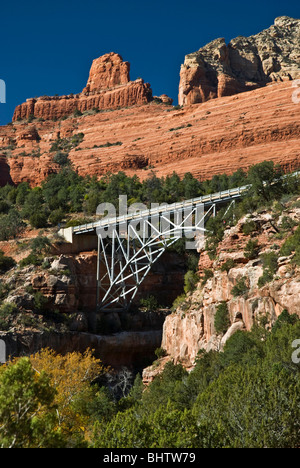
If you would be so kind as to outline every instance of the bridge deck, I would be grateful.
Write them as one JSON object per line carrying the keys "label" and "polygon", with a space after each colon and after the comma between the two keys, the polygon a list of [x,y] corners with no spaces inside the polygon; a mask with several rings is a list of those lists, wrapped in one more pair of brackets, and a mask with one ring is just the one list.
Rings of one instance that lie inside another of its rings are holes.
{"label": "bridge deck", "polygon": [[83,234],[94,230],[98,228],[123,223],[127,221],[150,217],[162,213],[173,212],[177,210],[182,209],[201,204],[205,205],[206,207],[210,205],[232,200],[238,198],[249,189],[249,185],[231,189],[230,189],[212,194],[206,195],[196,198],[163,206],[163,205],[157,208],[145,210],[134,214],[129,214],[113,218],[105,219],[94,222],[73,227],[71,231],[75,234]]}

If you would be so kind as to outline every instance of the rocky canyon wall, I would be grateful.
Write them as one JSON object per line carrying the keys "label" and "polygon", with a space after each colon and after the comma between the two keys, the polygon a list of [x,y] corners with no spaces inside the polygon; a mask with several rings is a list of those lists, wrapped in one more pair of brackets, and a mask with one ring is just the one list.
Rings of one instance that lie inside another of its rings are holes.
{"label": "rocky canyon wall", "polygon": [[300,76],[300,20],[287,17],[278,17],[270,28],[250,37],[240,36],[230,41],[227,46],[224,38],[217,39],[203,47],[196,52],[186,55],[185,60],[180,72],[179,97],[179,104],[184,106],[204,102],[208,100],[224,96],[228,96],[254,89],[263,86],[271,82],[279,82],[296,79]]}
{"label": "rocky canyon wall", "polygon": [[80,144],[68,150],[68,156],[75,170],[81,175],[94,175],[99,178],[110,172],[124,171],[129,176],[136,174],[142,181],[154,172],[159,177],[177,172],[181,176],[188,172],[201,179],[208,179],[216,174],[225,173],[230,174],[240,168],[246,170],[252,165],[265,160],[272,160],[291,170],[300,166],[299,143],[299,129],[300,107],[292,98],[294,91],[291,80],[298,78],[300,65],[299,20],[286,17],[276,18],[274,25],[258,34],[248,38],[240,36],[227,45],[224,39],[217,39],[196,52],[187,56],[181,71],[179,98],[182,108],[171,106],[172,100],[167,96],[153,97],[150,85],[141,79],[130,81],[130,65],[117,54],[109,53],[93,61],[86,86],[80,94],[31,99],[17,107],[11,124],[0,128],[0,152],[6,156],[10,171],[2,169],[1,184],[11,181],[16,184],[26,181],[32,186],[39,185],[49,174],[60,171],[60,166],[55,163],[55,142],[62,140],[70,140],[79,133],[85,136]]}
{"label": "rocky canyon wall", "polygon": [[[269,327],[275,322],[280,314],[285,310],[290,314],[297,314],[300,318],[300,267],[293,263],[293,254],[287,257],[280,256],[279,251],[280,247],[293,232],[299,224],[300,218],[299,198],[293,200],[282,213],[270,212],[263,212],[245,216],[234,227],[226,229],[223,241],[219,245],[216,260],[210,260],[205,250],[200,251],[199,273],[202,278],[194,292],[189,294],[176,311],[166,317],[163,330],[162,348],[166,350],[167,355],[162,361],[162,366],[169,360],[182,364],[188,368],[193,368],[195,361],[200,350],[222,350],[229,337],[239,330],[250,330],[254,324],[262,320]],[[264,285],[260,285],[259,281],[264,271],[262,255],[266,253],[273,253],[278,259],[277,268],[273,278]],[[229,324],[226,332],[217,334],[215,322],[216,313],[220,304],[226,304],[228,312]],[[253,260],[245,257],[244,249],[250,238],[258,242],[259,252]],[[144,370],[144,382],[150,382],[161,370],[161,366],[157,365]],[[244,233],[244,225],[250,222],[256,224],[256,230],[250,235]],[[285,236],[280,236],[287,218],[291,220],[294,227],[286,232]],[[242,278],[245,283],[244,291],[240,294],[236,294],[233,289]],[[203,283],[204,269],[210,269],[213,276]],[[222,265],[230,260],[230,266],[222,271]]]}
{"label": "rocky canyon wall", "polygon": [[130,176],[137,175],[142,181],[154,172],[159,177],[177,172],[182,177],[187,171],[204,181],[218,174],[225,173],[230,174],[240,168],[246,170],[253,165],[268,159],[281,164],[288,169],[298,168],[300,164],[300,105],[293,102],[292,97],[294,90],[291,82],[269,84],[267,87],[232,96],[227,96],[211,100],[200,105],[189,106],[180,109],[161,103],[153,102],[140,106],[78,117],[71,116],[65,120],[39,122],[37,118],[29,124],[25,121],[19,122],[0,128],[0,153],[6,154],[12,181],[17,184],[27,181],[32,186],[39,185],[49,174],[60,171],[60,166],[54,162],[55,153],[52,146],[60,139],[70,140],[76,135],[81,133],[85,136],[79,145],[69,150],[69,159],[78,173],[83,176],[93,175],[99,178],[110,172],[115,173],[121,170]]}

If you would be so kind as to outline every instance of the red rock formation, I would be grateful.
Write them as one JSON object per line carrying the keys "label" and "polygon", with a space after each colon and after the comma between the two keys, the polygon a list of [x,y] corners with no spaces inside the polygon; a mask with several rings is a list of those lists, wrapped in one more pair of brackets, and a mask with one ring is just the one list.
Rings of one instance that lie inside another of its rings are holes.
{"label": "red rock formation", "polygon": [[[199,105],[195,105],[178,110],[167,105],[154,102],[128,109],[124,109],[67,119],[57,122],[49,121],[41,122],[34,120],[34,126],[39,138],[28,139],[33,129],[33,123],[17,122],[10,126],[0,127],[0,151],[4,152],[6,147],[15,145],[15,149],[10,150],[8,159],[12,179],[16,184],[26,180],[32,185],[38,185],[49,173],[57,171],[60,167],[53,163],[54,153],[50,153],[51,145],[59,138],[69,138],[80,132],[84,133],[84,138],[80,145],[70,151],[69,157],[79,174],[102,176],[109,171],[116,172],[123,170],[130,176],[135,174],[143,180],[153,171],[160,177],[175,172],[182,176],[188,171],[203,180],[222,173],[230,174],[240,168],[246,170],[253,164],[269,159],[282,164],[288,169],[298,168],[300,164],[300,128],[298,124],[300,116],[300,105],[293,102],[292,97],[294,90],[290,82],[272,84],[246,93],[214,99]],[[121,142],[118,146],[104,146],[108,142],[112,143]],[[94,95],[87,98],[91,99],[101,95]]]}
{"label": "red rock formation", "polygon": [[91,68],[89,77],[86,88],[82,91],[85,93],[88,93],[127,84],[130,80],[129,76],[130,66],[129,62],[124,62],[119,54],[109,53],[99,58],[94,60]]}
{"label": "red rock formation", "polygon": [[[258,259],[250,260],[245,258],[244,249],[250,237],[244,234],[242,226],[250,220],[256,223],[257,229],[255,236],[261,248],[261,253],[273,251],[275,229],[281,229],[282,219],[287,216],[299,224],[300,220],[300,211],[292,200],[291,205],[287,205],[281,216],[265,212],[258,214],[254,217],[246,216],[239,221],[236,226],[227,229],[223,239],[218,248],[218,257],[210,265],[214,275],[204,285],[200,282],[194,292],[190,294],[176,312],[168,315],[164,323],[163,336],[161,347],[166,350],[168,356],[163,359],[160,366],[151,367],[145,370],[143,376],[146,383],[152,380],[163,368],[167,361],[179,362],[188,368],[193,368],[199,351],[203,349],[207,350],[222,350],[228,338],[238,330],[250,330],[260,318],[265,318],[271,326],[286,308],[290,314],[296,314],[300,317],[300,268],[293,264],[292,259],[293,255],[286,257],[278,257],[278,268],[272,280],[260,288],[258,282],[263,273],[263,265]],[[218,307],[222,302],[226,302],[231,322],[226,333],[218,335],[215,328],[215,316]],[[243,296],[233,297],[232,289],[242,277],[246,280],[247,291]],[[200,276],[202,277],[207,264],[205,252],[201,251],[199,265]],[[220,267],[229,259],[234,263],[228,272],[221,271]],[[287,239],[277,239],[279,248]]]}
{"label": "red rock formation", "polygon": [[205,102],[208,100],[223,96],[228,96],[260,87],[270,82],[296,79],[300,74],[299,58],[300,48],[300,20],[287,17],[276,18],[274,25],[258,34],[248,38],[241,36],[232,40],[227,46],[224,38],[215,40],[203,47],[198,51],[186,56],[180,72],[179,99],[179,105],[188,105]]}
{"label": "red rock formation", "polygon": [[152,100],[152,92],[149,83],[146,83],[141,79],[131,82],[129,78],[129,63],[123,61],[120,55],[113,53],[109,53],[95,60],[92,65],[87,85],[80,94],[57,97],[51,97],[45,96],[35,99],[29,99],[24,103],[16,107],[12,121],[34,117],[39,119],[50,120],[60,119],[70,115],[76,110],[82,112],[94,109],[105,110],[144,104]]}

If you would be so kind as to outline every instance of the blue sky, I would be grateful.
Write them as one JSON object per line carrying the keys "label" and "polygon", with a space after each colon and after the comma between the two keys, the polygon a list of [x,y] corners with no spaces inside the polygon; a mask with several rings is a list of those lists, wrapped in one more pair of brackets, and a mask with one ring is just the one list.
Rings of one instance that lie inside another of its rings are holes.
{"label": "blue sky", "polygon": [[215,38],[224,37],[227,41],[239,35],[249,36],[269,27],[273,22],[275,17],[284,15],[300,18],[300,0],[276,1],[253,0],[249,2],[233,1],[157,0],[145,2],[134,0],[115,1],[75,0],[71,1],[61,0],[43,1],[31,0],[25,1],[15,0],[1,5],[0,50],[0,79],[5,81],[7,90],[6,104],[0,104],[0,126],[11,121],[15,106],[30,97],[45,95],[64,94],[80,92],[86,84],[92,60],[108,52],[116,52],[121,54],[123,58],[131,63],[131,80],[141,77],[146,81],[150,81],[154,95],[167,94],[177,101],[180,66],[186,54],[193,52]]}

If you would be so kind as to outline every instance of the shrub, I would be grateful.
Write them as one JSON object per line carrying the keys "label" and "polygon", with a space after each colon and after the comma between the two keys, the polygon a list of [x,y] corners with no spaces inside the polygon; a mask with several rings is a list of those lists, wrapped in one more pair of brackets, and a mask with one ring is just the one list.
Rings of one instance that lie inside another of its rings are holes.
{"label": "shrub", "polygon": [[214,274],[212,270],[208,269],[204,269],[204,275],[202,279],[202,283],[201,283],[203,287],[206,284],[209,279],[214,277]]}
{"label": "shrub", "polygon": [[59,151],[59,152],[56,153],[53,159],[53,162],[61,166],[65,166],[70,164],[70,159],[69,161],[68,153],[64,153]]}
{"label": "shrub", "polygon": [[41,260],[36,254],[32,253],[25,257],[27,258],[22,259],[19,263],[20,268],[23,268],[27,266],[32,265],[36,266],[41,265],[42,261]]}
{"label": "shrub", "polygon": [[268,283],[269,283],[273,280],[274,276],[269,270],[265,270],[263,273],[263,274],[258,280],[258,284],[259,288],[265,287],[264,286]]}
{"label": "shrub", "polygon": [[77,226],[90,223],[91,221],[90,219],[86,218],[79,218],[77,219],[73,219],[69,220],[66,224],[66,228],[71,227]]}
{"label": "shrub", "polygon": [[187,255],[187,263],[188,269],[196,273],[198,270],[199,259],[199,255],[191,253]]}
{"label": "shrub", "polygon": [[[178,296],[173,303],[172,307],[172,311],[175,312],[179,307],[183,305],[183,304],[186,300],[186,298],[185,294],[181,294],[183,295]],[[185,307],[188,308],[188,307],[189,306]]]}
{"label": "shrub", "polygon": [[227,330],[231,324],[230,319],[227,303],[226,302],[222,302],[222,303],[218,305],[215,316],[214,323],[215,329],[217,334],[224,334]]}
{"label": "shrub", "polygon": [[47,216],[45,212],[43,211],[39,211],[41,212],[36,212],[31,215],[29,219],[30,225],[31,223],[32,228],[40,229],[46,227],[47,225]]}
{"label": "shrub", "polygon": [[247,278],[243,277],[239,279],[236,284],[232,289],[231,294],[235,297],[237,297],[245,295],[248,291],[249,288],[248,287],[246,283],[246,279]]}
{"label": "shrub", "polygon": [[297,264],[295,265],[300,266],[300,246],[298,246],[296,250],[295,254],[292,260],[292,263]]}
{"label": "shrub", "polygon": [[255,222],[253,221],[248,221],[250,222],[246,222],[243,226],[243,230],[242,228],[244,234],[246,235],[250,235],[251,233],[256,231],[257,230],[257,226]]}
{"label": "shrub", "polygon": [[267,252],[269,253],[265,253],[261,256],[264,270],[263,275],[259,278],[258,283],[258,287],[262,287],[266,284],[272,281],[277,270],[278,266],[278,255],[274,252]]}
{"label": "shrub", "polygon": [[275,274],[278,268],[278,255],[274,252],[267,252],[269,253],[265,253],[261,256],[264,268],[270,271],[270,273]]}
{"label": "shrub", "polygon": [[221,268],[220,268],[222,272],[226,272],[225,271],[228,273],[235,265],[235,263],[233,259],[229,259],[224,263],[222,264]]}
{"label": "shrub", "polygon": [[279,316],[272,328],[272,333],[274,333],[280,328],[286,324],[290,324],[293,325],[297,322],[298,318],[297,314],[289,314],[288,310],[286,309],[285,308]]}
{"label": "shrub", "polygon": [[298,227],[294,234],[288,238],[281,248],[280,253],[280,255],[284,256],[288,256],[295,252],[297,248],[300,244],[300,226],[298,226]]}
{"label": "shrub", "polygon": [[5,331],[9,329],[10,327],[10,320],[17,310],[16,306],[13,304],[5,303],[1,305],[0,310],[0,330]]}
{"label": "shrub", "polygon": [[57,225],[60,223],[61,223],[65,216],[65,214],[61,207],[55,210],[51,212],[51,213],[49,216],[49,221],[52,226]]}
{"label": "shrub", "polygon": [[0,273],[5,273],[16,265],[16,263],[13,258],[6,256],[5,256],[3,251],[1,249],[0,251]]}
{"label": "shrub", "polygon": [[98,146],[98,148],[104,148],[114,146],[121,146],[123,143],[119,141],[114,143],[108,142],[106,143]]}
{"label": "shrub", "polygon": [[16,210],[11,210],[8,214],[0,215],[0,241],[4,241],[8,240],[12,238],[16,238],[25,228],[25,224],[22,220],[19,214]]}
{"label": "shrub", "polygon": [[83,115],[81,111],[77,109],[76,108],[74,112],[73,113],[74,118],[75,117],[79,117]]}
{"label": "shrub", "polygon": [[48,303],[48,299],[39,291],[37,291],[34,295],[34,306],[37,312],[42,313],[44,313],[46,309],[46,307]]}
{"label": "shrub", "polygon": [[190,270],[185,274],[184,281],[184,290],[186,294],[195,290],[196,284],[197,284],[199,280],[199,276],[194,272]]}
{"label": "shrub", "polygon": [[9,285],[8,285],[4,283],[0,282],[0,301],[4,300],[8,295],[10,290],[10,289]]}
{"label": "shrub", "polygon": [[291,218],[287,216],[284,216],[282,219],[281,224],[281,228],[285,231],[290,231],[297,225],[296,221]]}
{"label": "shrub", "polygon": [[84,137],[84,133],[79,133],[77,134],[76,134],[71,137],[71,141],[72,147],[76,147],[83,141]]}
{"label": "shrub", "polygon": [[5,201],[4,200],[0,200],[0,213],[2,214],[6,214],[8,213],[10,209],[10,205]]}
{"label": "shrub", "polygon": [[160,347],[161,348],[157,348],[155,351],[155,354],[158,359],[165,357],[167,354],[166,350],[165,349]]}
{"label": "shrub", "polygon": [[32,252],[33,253],[39,255],[41,255],[43,253],[47,253],[50,251],[51,243],[49,239],[45,236],[40,236],[40,235],[33,239],[30,244]]}
{"label": "shrub", "polygon": [[247,244],[244,250],[244,254],[246,258],[250,260],[254,259],[258,256],[259,252],[258,240],[254,240],[254,241],[250,239]]}
{"label": "shrub", "polygon": [[146,298],[142,298],[140,301],[140,306],[146,309],[146,311],[152,311],[157,310],[159,306],[157,300],[154,296],[149,296]]}

